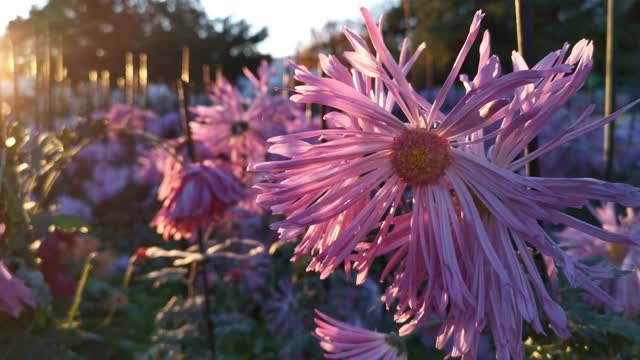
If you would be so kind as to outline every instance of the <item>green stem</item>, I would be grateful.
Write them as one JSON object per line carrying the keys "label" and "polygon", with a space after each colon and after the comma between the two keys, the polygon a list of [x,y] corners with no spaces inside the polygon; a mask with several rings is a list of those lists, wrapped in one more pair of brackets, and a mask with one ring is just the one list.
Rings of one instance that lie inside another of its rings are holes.
{"label": "green stem", "polygon": [[74,318],[78,311],[81,301],[82,301],[84,289],[86,286],[90,272],[93,266],[92,262],[96,255],[93,251],[88,257],[84,265],[82,274],[75,293],[74,300],[73,304],[68,313],[66,323],[66,327],[71,327]]}

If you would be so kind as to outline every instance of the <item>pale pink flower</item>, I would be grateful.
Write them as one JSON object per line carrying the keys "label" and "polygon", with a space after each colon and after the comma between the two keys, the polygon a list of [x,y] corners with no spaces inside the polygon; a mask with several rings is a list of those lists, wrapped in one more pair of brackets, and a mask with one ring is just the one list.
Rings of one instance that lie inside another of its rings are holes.
{"label": "pale pink flower", "polygon": [[245,68],[245,73],[249,78],[257,94],[255,98],[244,98],[237,89],[233,86],[223,77],[219,76],[213,88],[212,99],[215,105],[209,106],[198,106],[191,109],[195,116],[195,121],[190,124],[194,140],[206,146],[216,156],[224,155],[228,157],[236,175],[241,176],[244,169],[249,161],[264,161],[266,153],[267,145],[266,138],[285,133],[285,122],[292,120],[301,113],[293,102],[280,96],[272,96],[268,94],[268,80],[270,71],[267,64],[263,63],[259,69],[258,79]]}
{"label": "pale pink flower", "polygon": [[[376,53],[372,53],[363,39],[348,29],[344,31],[354,50],[343,55],[352,67],[351,72],[333,56],[321,58],[323,70],[330,78],[319,78],[301,66],[296,71],[296,79],[305,85],[297,86],[293,101],[319,104],[340,110],[326,115],[334,128],[271,138],[270,152],[290,159],[249,165],[249,170],[270,172],[267,179],[275,182],[259,184],[258,202],[286,218],[274,225],[283,241],[304,237],[295,250],[295,257],[313,255],[309,268],[325,278],[342,264],[358,272],[357,282],[362,284],[375,257],[391,255],[383,278],[393,273],[393,280],[384,297],[388,305],[396,304],[396,322],[405,323],[399,334],[409,334],[436,312],[444,321],[436,346],[440,348],[453,341],[452,356],[474,356],[483,327],[490,324],[499,358],[522,357],[523,351],[521,337],[523,320],[529,322],[537,332],[545,332],[538,314],[538,304],[557,335],[568,337],[564,312],[549,296],[535,266],[530,247],[553,259],[564,271],[571,284],[581,287],[611,305],[614,301],[589,278],[594,272],[570,259],[548,235],[538,221],[568,225],[609,242],[632,244],[635,240],[626,235],[611,233],[590,225],[562,212],[564,208],[585,206],[589,200],[614,201],[630,207],[640,205],[640,192],[635,187],[589,179],[529,178],[517,173],[526,163],[619,116],[635,102],[605,118],[587,122],[592,106],[569,128],[528,156],[517,158],[563,104],[582,86],[592,66],[593,45],[583,39],[568,53],[569,45],[550,54],[530,70],[518,54],[513,53],[514,72],[503,76],[498,58],[491,55],[488,32],[483,40],[478,72],[473,80],[462,78],[469,91],[447,115],[439,111],[480,29],[483,12],[476,12],[470,31],[449,76],[432,105],[418,95],[404,77],[424,45],[409,59],[404,45],[397,63],[383,43],[382,30],[363,8],[365,24]],[[408,119],[407,124],[390,113],[396,104]],[[500,124],[498,130],[488,131],[491,124]]]}
{"label": "pale pink flower", "polygon": [[320,341],[320,346],[325,352],[325,358],[332,359],[373,360],[407,360],[406,348],[400,339],[393,335],[380,333],[368,330],[345,323],[332,318],[317,310],[316,315],[315,322],[317,326],[313,335]]}
{"label": "pale pink flower", "polygon": [[20,279],[13,277],[11,273],[6,268],[3,262],[0,260],[0,311],[6,313],[15,318],[17,318],[27,304],[32,307],[36,307],[36,303],[31,292]]}
{"label": "pale pink flower", "polygon": [[622,264],[621,269],[630,272],[615,280],[614,291],[614,296],[624,310],[625,314],[630,315],[636,315],[640,313],[640,249],[637,247],[632,247],[627,253]]}
{"label": "pale pink flower", "polygon": [[190,237],[193,232],[200,228],[204,228],[220,219],[228,209],[243,198],[244,190],[227,166],[221,163],[206,160],[201,163],[184,165],[184,167],[174,162],[167,167],[173,166],[173,170],[167,170],[158,193],[158,199],[163,202],[163,206],[151,222],[151,226],[156,226],[158,231],[166,241],[171,237],[177,240]]}
{"label": "pale pink flower", "polygon": [[[603,287],[608,288],[619,306],[623,309],[626,314],[634,315],[640,313],[640,248],[636,246],[631,246],[607,243],[594,236],[583,233],[573,228],[566,228],[556,235],[563,243],[569,247],[567,251],[576,260],[599,256],[604,259],[603,266],[616,267],[629,272],[619,277],[603,279],[600,283]],[[626,216],[617,216],[614,203],[607,203],[600,207],[590,209],[595,218],[602,224],[603,229],[615,233],[629,235],[635,237],[640,237],[640,218],[632,208],[626,208]]]}

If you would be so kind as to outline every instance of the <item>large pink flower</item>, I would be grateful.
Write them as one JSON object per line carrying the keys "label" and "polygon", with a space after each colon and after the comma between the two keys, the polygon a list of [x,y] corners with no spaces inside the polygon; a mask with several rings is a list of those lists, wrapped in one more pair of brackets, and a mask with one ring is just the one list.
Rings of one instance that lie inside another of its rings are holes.
{"label": "large pink flower", "polygon": [[156,226],[159,233],[167,240],[172,237],[177,240],[189,237],[197,228],[204,228],[218,220],[225,212],[229,208],[243,198],[244,190],[227,166],[221,163],[206,160],[201,163],[191,164],[182,166],[174,161],[166,164],[165,176],[158,192],[158,199],[163,201],[163,206],[151,222],[151,226]]}
{"label": "large pink flower", "polygon": [[[517,158],[557,110],[582,86],[592,66],[592,43],[581,40],[568,55],[568,45],[544,58],[530,70],[518,54],[514,53],[514,72],[502,76],[499,58],[491,56],[488,32],[482,44],[478,73],[472,81],[463,78],[469,92],[447,115],[439,111],[480,29],[483,12],[476,12],[465,42],[442,89],[432,105],[418,95],[404,77],[423,46],[409,59],[404,45],[397,63],[383,43],[382,30],[363,8],[365,23],[376,54],[372,54],[364,40],[348,29],[344,31],[354,50],[343,54],[352,67],[351,72],[333,56],[321,58],[324,72],[331,78],[319,78],[300,66],[296,71],[296,79],[305,84],[297,87],[293,101],[316,103],[340,110],[325,115],[334,128],[271,138],[270,152],[290,158],[286,160],[252,164],[249,170],[270,172],[267,179],[275,182],[259,184],[258,203],[287,218],[273,225],[284,242],[303,235],[294,256],[313,255],[309,268],[326,277],[342,264],[358,272],[358,282],[362,284],[375,257],[391,255],[384,277],[393,272],[393,280],[385,296],[388,305],[396,303],[396,322],[407,322],[399,333],[407,335],[436,312],[444,321],[437,344],[440,349],[453,340],[452,356],[474,355],[481,330],[489,323],[492,328],[499,357],[522,356],[521,328],[524,319],[539,332],[545,331],[538,317],[539,304],[557,335],[568,336],[564,313],[547,293],[530,254],[531,247],[554,260],[564,271],[572,284],[580,286],[610,304],[614,301],[591,281],[589,269],[574,262],[558,247],[538,222],[547,221],[571,226],[609,242],[634,243],[629,236],[607,232],[561,212],[567,207],[582,207],[590,200],[615,201],[628,206],[640,205],[640,192],[634,187],[588,179],[529,178],[517,173],[527,162],[621,115],[630,105],[604,119],[586,122],[592,107],[569,128],[559,132],[556,138],[526,157]],[[391,114],[394,105],[400,108],[408,123]]]}
{"label": "large pink flower", "polygon": [[316,315],[315,322],[317,326],[314,335],[320,342],[321,348],[326,352],[325,357],[329,359],[374,360],[407,360],[406,350],[403,346],[403,342],[392,335],[380,333],[368,330],[345,323],[332,318],[316,310]]}
{"label": "large pink flower", "polygon": [[8,314],[15,318],[21,313],[26,304],[35,308],[36,304],[31,292],[20,279],[13,277],[11,273],[7,270],[2,261],[0,261],[0,311]]}

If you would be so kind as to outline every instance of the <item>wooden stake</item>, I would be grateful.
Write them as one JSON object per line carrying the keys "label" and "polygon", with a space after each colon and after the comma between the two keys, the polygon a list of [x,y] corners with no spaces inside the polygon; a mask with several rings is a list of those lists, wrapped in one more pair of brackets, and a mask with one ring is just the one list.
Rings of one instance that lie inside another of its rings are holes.
{"label": "wooden stake", "polygon": [[[518,50],[528,64],[533,64],[533,30],[532,5],[530,0],[515,0],[516,23],[517,33]],[[539,160],[536,159],[526,164],[526,172],[527,176],[540,176],[540,171]],[[525,156],[538,148],[538,140],[535,136],[525,149]]]}
{"label": "wooden stake", "polygon": [[[615,0],[607,0],[607,25],[606,48],[605,91],[605,104],[604,115],[605,117],[611,114],[615,106],[615,100],[616,96],[615,91],[615,34]],[[610,181],[613,176],[614,148],[615,144],[615,122],[613,121],[605,125],[604,132],[604,142],[603,147],[605,180]]]}
{"label": "wooden stake", "polygon": [[182,50],[182,65],[181,76],[181,80],[187,83],[189,83],[189,73],[190,59],[189,48],[185,46]]}
{"label": "wooden stake", "polygon": [[9,53],[8,57],[9,61],[9,70],[13,78],[13,99],[12,113],[16,121],[20,120],[19,119],[19,99],[20,95],[19,88],[19,77],[17,65],[17,57],[13,39],[9,41]]}
{"label": "wooden stake", "polygon": [[129,105],[133,105],[134,101],[134,73],[133,56],[133,52],[127,52],[125,56],[125,93],[126,103]]}
{"label": "wooden stake", "polygon": [[210,89],[211,79],[211,72],[210,65],[208,64],[203,64],[202,67],[202,73],[203,89],[204,93],[208,93],[209,89]]}
{"label": "wooden stake", "polygon": [[110,105],[110,72],[107,70],[103,70],[100,75],[100,80],[102,99],[101,103],[104,109],[108,109]]}

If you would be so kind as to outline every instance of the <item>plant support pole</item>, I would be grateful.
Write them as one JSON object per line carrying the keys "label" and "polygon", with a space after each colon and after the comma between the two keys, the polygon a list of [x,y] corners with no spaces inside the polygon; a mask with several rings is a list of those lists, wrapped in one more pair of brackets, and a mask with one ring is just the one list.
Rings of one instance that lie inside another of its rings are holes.
{"label": "plant support pole", "polygon": [[[614,54],[615,46],[615,0],[607,0],[607,24],[606,47],[605,90],[605,102],[604,115],[605,117],[611,114],[615,105],[615,88],[614,84],[615,78],[614,68],[615,62]],[[611,121],[605,125],[604,132],[604,142],[603,146],[604,164],[604,170],[605,180],[611,181],[613,174],[614,148],[615,146],[615,121]]]}
{"label": "plant support pole", "polygon": [[[533,26],[532,5],[530,0],[515,0],[516,27],[517,31],[517,37],[518,51],[528,64],[533,64]],[[536,159],[526,164],[526,176],[540,176],[540,169],[539,160]],[[525,156],[538,148],[538,140],[535,136],[525,149]]]}
{"label": "plant support pole", "polygon": [[[207,261],[202,229],[198,227],[196,237],[202,257],[202,284],[204,296],[204,313],[207,326],[207,332],[211,355],[211,359],[215,359],[215,338],[214,327],[209,315],[211,307],[210,305],[208,283],[208,275],[206,269]],[[191,119],[188,109],[190,100],[189,87],[189,83],[183,79],[178,82],[178,92],[181,108],[181,115],[184,132],[187,143],[187,150],[191,161],[195,163],[196,157],[195,148],[193,142],[189,125]]]}

